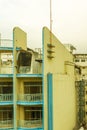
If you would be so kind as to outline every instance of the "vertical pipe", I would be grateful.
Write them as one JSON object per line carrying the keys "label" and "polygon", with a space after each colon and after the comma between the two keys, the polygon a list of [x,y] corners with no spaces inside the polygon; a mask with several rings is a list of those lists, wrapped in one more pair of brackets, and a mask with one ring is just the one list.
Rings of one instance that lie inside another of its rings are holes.
{"label": "vertical pipe", "polygon": [[52,74],[53,73],[48,73],[47,77],[48,89],[48,130],[53,130],[53,82],[52,77],[53,79]]}
{"label": "vertical pipe", "polygon": [[15,64],[16,60],[15,62],[16,57],[15,59],[16,54],[16,50],[15,39],[15,33],[13,29],[13,104],[14,102],[13,107],[14,117],[13,121],[14,119],[14,130],[17,130],[17,110],[16,110],[17,108],[16,101],[17,96],[16,93],[17,95],[16,90],[16,69]]}
{"label": "vertical pipe", "polygon": [[44,30],[42,30],[42,62],[43,60],[42,65],[42,98],[43,102],[42,109],[43,113],[42,111],[42,124],[43,130],[45,129],[44,126],[44,118],[45,120],[44,115],[44,85],[45,87],[44,81],[44,77],[45,79],[44,74]]}

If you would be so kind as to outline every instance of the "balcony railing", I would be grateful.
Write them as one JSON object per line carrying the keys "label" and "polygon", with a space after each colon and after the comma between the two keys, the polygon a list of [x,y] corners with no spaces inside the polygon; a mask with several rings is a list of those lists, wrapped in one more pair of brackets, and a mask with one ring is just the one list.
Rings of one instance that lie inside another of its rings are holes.
{"label": "balcony railing", "polygon": [[42,120],[38,119],[40,120],[22,120],[18,121],[18,125],[19,127],[28,128],[42,128]]}
{"label": "balcony railing", "polygon": [[0,121],[0,128],[4,127],[3,128],[5,127],[8,128],[6,127],[11,128],[13,127],[13,120],[3,120],[5,121]]}
{"label": "balcony railing", "polygon": [[25,101],[29,102],[42,101],[42,94],[40,93],[36,93],[38,94],[24,94],[18,95],[18,101]]}
{"label": "balcony railing", "polygon": [[30,73],[31,67],[32,66],[20,66],[19,71],[21,73]]}
{"label": "balcony railing", "polygon": [[32,68],[32,64],[31,66],[20,66],[19,71],[19,73],[26,74],[24,73],[30,74],[34,73],[39,74],[40,73],[41,75],[42,70],[41,72],[41,68],[42,67],[38,66]]}
{"label": "balcony railing", "polygon": [[12,47],[13,45],[12,41],[13,43],[13,41],[9,39],[0,39],[0,47]]}
{"label": "balcony railing", "polygon": [[13,101],[13,94],[0,94],[0,102],[3,101]]}

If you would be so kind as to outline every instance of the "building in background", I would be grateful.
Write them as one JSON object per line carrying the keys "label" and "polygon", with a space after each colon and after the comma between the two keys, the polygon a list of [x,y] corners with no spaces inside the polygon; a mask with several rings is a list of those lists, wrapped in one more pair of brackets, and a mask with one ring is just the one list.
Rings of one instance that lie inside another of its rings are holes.
{"label": "building in background", "polygon": [[83,54],[79,53],[81,54],[74,54],[74,59],[75,67],[76,65],[80,73],[78,74],[77,75],[78,79],[77,77],[78,81],[77,79],[76,82],[77,80],[76,85],[78,95],[77,93],[78,96],[77,99],[79,100],[78,105],[79,103],[79,114],[78,112],[79,116],[78,115],[79,119],[80,123],[81,122],[85,121],[87,124],[87,54]]}
{"label": "building in background", "polygon": [[35,51],[29,48],[27,48],[27,37],[25,32],[16,26],[13,30],[13,39],[9,46],[9,44],[3,44],[3,42],[1,42],[0,51],[0,129],[3,130],[13,130],[11,129],[18,130],[71,130],[75,127],[76,123],[76,98],[75,77],[74,64],[73,60],[73,56],[65,47],[55,36],[54,34],[50,33],[49,29],[45,27],[43,29],[42,45],[42,49],[39,49],[39,51]]}
{"label": "building in background", "polygon": [[80,67],[81,71],[81,79],[83,79],[87,80],[87,54],[74,54],[74,61],[76,65]]}
{"label": "building in background", "polygon": [[64,44],[64,45],[69,52],[72,53],[77,49],[71,44]]}
{"label": "building in background", "polygon": [[80,53],[78,54],[72,52],[77,49],[74,47],[72,46],[74,45],[68,44],[64,44],[64,45],[69,52],[73,54],[73,58],[75,71],[75,79],[76,95],[76,112],[77,110],[76,115],[77,118],[76,119],[77,124],[76,122],[75,130],[79,129],[78,128],[78,125],[80,125],[85,122],[87,125],[87,54],[82,54]]}

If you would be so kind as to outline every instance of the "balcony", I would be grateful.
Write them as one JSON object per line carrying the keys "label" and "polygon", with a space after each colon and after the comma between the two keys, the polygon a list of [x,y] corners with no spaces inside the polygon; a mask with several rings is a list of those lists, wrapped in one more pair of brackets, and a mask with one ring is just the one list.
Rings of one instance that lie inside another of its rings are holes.
{"label": "balcony", "polygon": [[31,67],[29,66],[20,66],[19,71],[19,73],[23,73],[21,74],[26,73],[32,73],[30,71]]}
{"label": "balcony", "polygon": [[18,127],[21,128],[42,128],[42,120],[38,119],[36,120],[22,120],[18,121]]}
{"label": "balcony", "polygon": [[3,128],[12,128],[13,126],[13,120],[3,120],[5,121],[0,121],[0,129]]}
{"label": "balcony", "polygon": [[0,94],[0,105],[9,105],[13,104],[13,94]]}
{"label": "balcony", "polygon": [[18,95],[18,104],[25,105],[31,105],[42,104],[42,94],[41,93],[37,93],[35,94],[22,94]]}

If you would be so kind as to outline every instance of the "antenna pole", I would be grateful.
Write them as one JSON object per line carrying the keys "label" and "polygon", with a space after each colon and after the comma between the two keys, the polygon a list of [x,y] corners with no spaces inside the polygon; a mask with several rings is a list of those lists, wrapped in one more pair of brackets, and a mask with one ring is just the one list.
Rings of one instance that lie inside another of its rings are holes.
{"label": "antenna pole", "polygon": [[52,0],[50,0],[50,45],[52,42]]}

